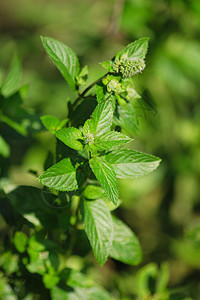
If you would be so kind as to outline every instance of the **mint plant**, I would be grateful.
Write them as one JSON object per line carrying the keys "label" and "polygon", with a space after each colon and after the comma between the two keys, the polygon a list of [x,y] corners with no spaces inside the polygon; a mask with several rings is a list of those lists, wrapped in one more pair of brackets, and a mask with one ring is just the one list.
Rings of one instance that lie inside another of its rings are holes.
{"label": "mint plant", "polygon": [[[68,205],[72,205],[74,195],[78,198],[77,212],[75,226],[78,231],[79,224],[83,222],[83,227],[90,242],[94,254],[98,262],[102,266],[110,256],[127,264],[138,264],[141,259],[141,251],[137,238],[126,225],[112,216],[108,204],[109,200],[113,203],[112,210],[119,205],[119,194],[118,179],[142,176],[148,174],[158,166],[160,159],[154,156],[142,153],[135,150],[121,149],[120,147],[129,143],[132,139],[120,129],[126,129],[124,120],[126,116],[122,114],[120,109],[130,104],[133,108],[138,96],[133,87],[131,77],[143,70],[145,66],[144,62],[148,47],[148,38],[143,38],[130,44],[117,54],[113,59],[102,64],[109,72],[81,93],[79,91],[83,71],[86,67],[80,72],[78,57],[71,49],[60,42],[50,38],[42,37],[42,43],[47,53],[74,92],[79,92],[78,98],[69,108],[69,113],[66,125],[51,116],[42,117],[43,124],[55,137],[65,145],[64,152],[57,146],[57,162],[46,170],[38,179],[49,191],[53,190],[66,193],[72,193]],[[92,94],[93,102],[97,101],[97,105],[91,115],[83,123],[75,122],[70,118],[88,98],[87,94],[95,84],[96,94]],[[128,111],[133,119],[137,118],[133,110]]]}
{"label": "mint plant", "polygon": [[[62,43],[52,38],[42,37],[42,43],[47,53],[77,97],[73,103],[68,102],[68,114],[64,120],[60,120],[54,116],[46,115],[41,118],[43,125],[55,138],[56,149],[54,158],[49,154],[44,165],[44,172],[38,177],[38,181],[43,185],[43,189],[25,186],[18,187],[10,192],[3,194],[2,199],[6,199],[10,210],[10,216],[5,218],[11,229],[12,233],[9,240],[5,239],[5,252],[0,259],[0,268],[5,271],[6,276],[0,273],[0,292],[5,295],[5,299],[15,299],[38,295],[43,299],[114,299],[114,297],[87,276],[87,262],[84,263],[85,271],[81,272],[70,266],[69,259],[75,255],[83,258],[92,250],[99,265],[103,266],[108,259],[112,258],[125,264],[136,265],[140,263],[142,258],[141,246],[136,236],[128,226],[116,217],[115,211],[121,203],[118,180],[142,176],[148,174],[157,168],[160,162],[160,158],[127,148],[133,140],[133,135],[137,133],[139,126],[139,119],[145,106],[139,94],[135,91],[132,77],[143,71],[148,47],[148,38],[142,38],[130,44],[121,51],[111,60],[101,63],[107,73],[84,89],[88,76],[88,69],[85,65],[81,70],[77,55],[68,47]],[[38,288],[36,294],[32,283],[32,279]],[[18,282],[24,280],[23,286]]]}

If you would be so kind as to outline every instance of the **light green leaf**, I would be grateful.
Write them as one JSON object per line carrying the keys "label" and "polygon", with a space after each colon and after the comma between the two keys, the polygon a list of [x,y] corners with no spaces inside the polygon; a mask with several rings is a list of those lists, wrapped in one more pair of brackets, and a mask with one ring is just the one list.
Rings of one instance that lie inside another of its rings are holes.
{"label": "light green leaf", "polygon": [[89,163],[92,170],[100,184],[105,191],[110,200],[116,205],[119,197],[119,191],[118,184],[116,176],[116,174],[113,168],[104,158],[100,157],[97,157],[90,159]]}
{"label": "light green leaf", "polygon": [[2,155],[4,157],[9,157],[10,153],[10,148],[8,144],[3,138],[0,134],[0,155]]}
{"label": "light green leaf", "polygon": [[99,63],[101,64],[99,65],[101,65],[110,72],[114,71],[113,70],[112,67],[112,63],[114,63],[110,60],[107,61]]}
{"label": "light green leaf", "polygon": [[83,196],[88,199],[93,200],[99,199],[105,196],[105,192],[104,191],[101,187],[92,185],[88,185],[85,189],[83,193]]}
{"label": "light green leaf", "polygon": [[49,115],[45,115],[41,117],[41,120],[43,124],[46,128],[49,131],[53,134],[55,134],[56,131],[58,126],[59,126],[60,122],[60,121],[57,117]]}
{"label": "light green leaf", "polygon": [[132,59],[142,59],[144,60],[146,56],[148,49],[148,45],[149,39],[148,37],[144,37],[144,38],[139,39],[129,44],[121,51],[119,53],[120,58],[122,57],[126,57]]}
{"label": "light green leaf", "polygon": [[50,289],[54,287],[60,280],[59,276],[57,276],[54,274],[44,274],[42,280],[44,284],[44,286],[48,289]]}
{"label": "light green leaf", "polygon": [[58,41],[52,38],[45,37],[41,37],[42,42],[45,49],[47,53],[53,62],[57,67],[64,78],[68,83],[71,88],[75,91],[75,77],[78,75],[79,71],[79,62],[77,57],[73,50],[68,47],[61,42]]}
{"label": "light green leaf", "polygon": [[131,141],[132,139],[127,136],[124,134],[120,132],[114,131],[109,131],[95,140],[95,146],[100,150],[110,150],[114,148],[118,147]]}
{"label": "light green leaf", "polygon": [[99,136],[105,133],[106,132],[110,131],[112,124],[113,119],[113,115],[112,102],[109,100],[111,99],[106,99],[106,101],[101,101],[96,107],[93,113],[92,112],[91,119],[93,120],[94,126],[94,132],[96,136]]}
{"label": "light green leaf", "polygon": [[118,151],[114,151],[105,156],[106,160],[111,164],[116,174],[117,178],[126,178],[142,176],[147,174],[151,172],[156,169],[161,161],[161,159],[152,155],[147,154],[140,152],[132,150],[123,149]]}
{"label": "light green leaf", "polygon": [[92,201],[88,201],[84,200],[83,203],[83,209],[82,211],[84,227],[92,248],[95,256],[98,262],[101,266],[105,263],[108,257],[112,245],[113,235],[113,227],[111,215],[104,201],[100,199]]}
{"label": "light green leaf", "polygon": [[40,183],[50,188],[61,191],[72,191],[77,189],[78,188],[78,184],[76,178],[76,170],[72,164],[69,158],[65,158],[45,171],[38,179]]}
{"label": "light green leaf", "polygon": [[115,218],[113,218],[114,232],[114,236],[112,246],[110,253],[111,257],[124,263],[132,265],[136,265],[141,262],[142,256],[141,248],[138,240],[134,233],[132,232],[130,228],[121,221]]}
{"label": "light green leaf", "polygon": [[21,253],[25,252],[26,247],[28,240],[27,236],[22,232],[17,231],[14,236],[13,242],[17,251]]}
{"label": "light green leaf", "polygon": [[83,139],[82,136],[82,134],[80,130],[76,128],[72,127],[68,127],[68,128],[61,129],[55,132],[56,137],[69,147],[75,150],[81,150],[83,149],[83,145],[82,144],[79,140]]}
{"label": "light green leaf", "polygon": [[15,54],[12,59],[7,76],[4,81],[1,89],[1,93],[4,97],[8,97],[12,95],[18,90],[21,77],[21,64],[18,56]]}

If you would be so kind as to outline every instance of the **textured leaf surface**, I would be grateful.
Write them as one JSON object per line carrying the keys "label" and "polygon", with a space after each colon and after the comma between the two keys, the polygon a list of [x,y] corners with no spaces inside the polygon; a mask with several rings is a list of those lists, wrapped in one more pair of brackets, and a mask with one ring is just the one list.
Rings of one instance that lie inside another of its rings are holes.
{"label": "textured leaf surface", "polygon": [[119,54],[120,56],[124,56],[128,57],[132,59],[145,59],[147,51],[148,51],[148,46],[149,38],[145,37],[131,43],[124,48]]}
{"label": "textured leaf surface", "polygon": [[68,127],[68,128],[61,129],[57,131],[55,135],[59,139],[65,144],[69,147],[75,150],[82,150],[83,148],[83,147],[82,143],[78,140],[82,139],[82,135],[81,131],[76,128],[72,127]]}
{"label": "textured leaf surface", "polygon": [[73,166],[69,158],[65,158],[45,171],[38,179],[42,184],[50,188],[61,191],[71,191],[75,190],[79,187],[78,186],[76,178],[76,170]]}
{"label": "textured leaf surface", "polygon": [[147,154],[140,152],[132,150],[123,149],[118,151],[114,151],[105,156],[106,159],[112,166],[115,171],[117,178],[125,178],[142,176],[147,174],[151,172],[157,168],[161,160],[161,159],[152,155]]}
{"label": "textured leaf surface", "polygon": [[73,50],[68,47],[61,42],[56,40],[52,38],[45,37],[41,37],[42,42],[45,49],[47,53],[53,62],[57,67],[62,75],[68,83],[70,87],[74,90],[75,90],[75,77],[78,75],[79,71],[79,62],[77,57]]}
{"label": "textured leaf surface", "polygon": [[114,235],[112,246],[110,253],[110,256],[115,259],[127,264],[134,265],[135,265],[141,262],[142,254],[140,245],[138,240],[134,233],[132,232],[130,228],[121,221],[113,217]]}
{"label": "textured leaf surface", "polygon": [[95,256],[98,262],[101,266],[105,263],[107,259],[112,245],[113,235],[113,227],[111,215],[104,201],[99,199],[95,201],[88,201],[84,200],[83,205],[83,219],[85,230],[89,240]]}
{"label": "textured leaf surface", "polygon": [[110,131],[112,124],[113,119],[113,115],[112,102],[108,99],[105,101],[103,101],[98,104],[95,109],[91,116],[92,119],[94,124],[94,132],[96,136],[99,136],[105,133],[106,132]]}
{"label": "textured leaf surface", "polygon": [[8,73],[6,78],[2,85],[1,92],[4,97],[8,97],[13,94],[18,90],[21,77],[21,64],[19,59],[17,55],[14,55],[10,65]]}
{"label": "textured leaf surface", "polygon": [[89,162],[91,168],[97,179],[111,201],[116,205],[119,197],[119,191],[118,184],[116,176],[116,174],[113,168],[104,158],[100,157],[95,157],[97,158],[92,158]]}
{"label": "textured leaf surface", "polygon": [[120,132],[112,131],[110,131],[101,136],[95,140],[95,145],[98,149],[103,150],[107,150],[115,148],[127,143],[133,140],[124,134]]}

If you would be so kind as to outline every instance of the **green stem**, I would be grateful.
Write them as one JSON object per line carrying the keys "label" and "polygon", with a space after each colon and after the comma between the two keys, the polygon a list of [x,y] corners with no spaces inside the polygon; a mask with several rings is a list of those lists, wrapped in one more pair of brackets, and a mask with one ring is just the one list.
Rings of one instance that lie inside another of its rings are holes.
{"label": "green stem", "polygon": [[70,111],[68,116],[70,119],[71,114],[74,109],[85,95],[93,86],[99,82],[106,76],[110,74],[110,72],[107,73],[88,86],[78,97],[72,105],[70,109]]}
{"label": "green stem", "polygon": [[69,244],[66,256],[68,257],[72,254],[74,246],[76,241],[78,229],[77,228],[78,218],[78,214],[80,203],[80,196],[78,200],[79,201],[77,201],[75,210],[72,214],[73,217],[76,218],[75,223],[72,228],[72,232],[70,238]]}

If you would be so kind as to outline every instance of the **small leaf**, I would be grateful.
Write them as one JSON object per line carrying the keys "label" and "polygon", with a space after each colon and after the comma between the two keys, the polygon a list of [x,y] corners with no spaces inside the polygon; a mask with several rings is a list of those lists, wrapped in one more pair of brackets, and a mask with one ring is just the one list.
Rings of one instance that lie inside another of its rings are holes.
{"label": "small leaf", "polygon": [[65,158],[45,171],[38,179],[42,184],[50,188],[61,191],[72,191],[77,189],[78,188],[78,184],[76,178],[76,170],[73,166],[69,158]]}
{"label": "small leaf", "polygon": [[83,148],[82,142],[78,141],[82,139],[82,135],[81,131],[76,128],[72,127],[68,127],[68,128],[61,129],[55,132],[56,137],[69,147],[75,150],[82,150]]}
{"label": "small leaf", "polygon": [[111,257],[124,263],[132,265],[136,265],[141,262],[142,255],[141,250],[141,248],[138,240],[134,233],[132,232],[130,228],[121,221],[115,218],[113,218],[114,232],[114,236],[112,246],[110,253]]}
{"label": "small leaf", "polygon": [[1,90],[1,92],[4,97],[8,97],[12,95],[18,90],[21,77],[21,64],[18,56],[15,54],[12,59],[7,76],[4,82],[3,83]]}
{"label": "small leaf", "polygon": [[140,59],[144,60],[146,56],[148,49],[148,45],[149,39],[148,37],[144,37],[144,38],[139,39],[127,45],[123,50],[119,52],[119,57],[127,57],[131,59]]}
{"label": "small leaf", "polygon": [[122,146],[122,145],[127,143],[133,140],[124,134],[120,132],[113,131],[109,131],[95,140],[95,147],[96,145],[97,149],[104,150],[110,150],[117,147]]}
{"label": "small leaf", "polygon": [[112,245],[113,235],[113,227],[111,215],[104,201],[99,199],[95,201],[88,201],[84,200],[83,203],[83,211],[82,211],[84,227],[92,248],[95,256],[98,262],[101,266],[105,263],[107,259]]}
{"label": "small leaf", "polygon": [[105,192],[104,191],[101,187],[92,185],[88,185],[85,189],[83,193],[83,196],[88,199],[93,200],[99,199],[105,196]]}
{"label": "small leaf", "polygon": [[116,174],[117,178],[124,178],[137,177],[145,175],[151,172],[157,168],[161,160],[161,159],[152,155],[147,154],[140,152],[132,150],[123,149],[118,151],[114,151],[105,156],[106,160],[111,164]]}
{"label": "small leaf", "polygon": [[112,67],[112,63],[114,63],[110,60],[107,61],[99,63],[101,64],[99,65],[101,65],[110,72],[114,71],[113,70]]}
{"label": "small leaf", "polygon": [[88,66],[84,66],[76,78],[77,84],[78,85],[80,86],[85,85],[86,82],[88,78]]}
{"label": "small leaf", "polygon": [[60,280],[59,276],[57,276],[54,274],[44,274],[42,280],[44,284],[44,286],[48,289],[50,289],[54,287]]}
{"label": "small leaf", "polygon": [[100,184],[105,191],[110,200],[116,205],[119,197],[119,191],[118,184],[115,172],[113,168],[104,158],[100,157],[95,157],[90,160],[89,163],[92,170]]}
{"label": "small leaf", "polygon": [[18,252],[22,253],[25,252],[26,247],[28,240],[27,236],[22,232],[17,231],[14,236],[13,243],[14,241],[15,248],[16,248]]}
{"label": "small leaf", "polygon": [[60,122],[60,121],[57,117],[49,115],[45,115],[41,117],[41,120],[43,124],[46,128],[49,131],[53,134],[55,134],[56,131],[58,126],[59,126]]}
{"label": "small leaf", "polygon": [[41,37],[42,42],[45,49],[47,53],[53,62],[57,67],[64,78],[68,83],[71,88],[75,91],[75,77],[78,75],[79,71],[79,62],[77,57],[73,50],[62,43],[52,38],[45,37]]}
{"label": "small leaf", "polygon": [[108,99],[105,101],[101,101],[96,107],[94,111],[91,116],[92,121],[93,119],[94,127],[94,132],[96,136],[99,136],[105,133],[106,132],[110,131],[112,124],[113,119],[113,115],[112,102]]}
{"label": "small leaf", "polygon": [[5,141],[1,135],[0,136],[0,155],[2,155],[4,157],[9,157],[10,153],[10,147],[6,141]]}

